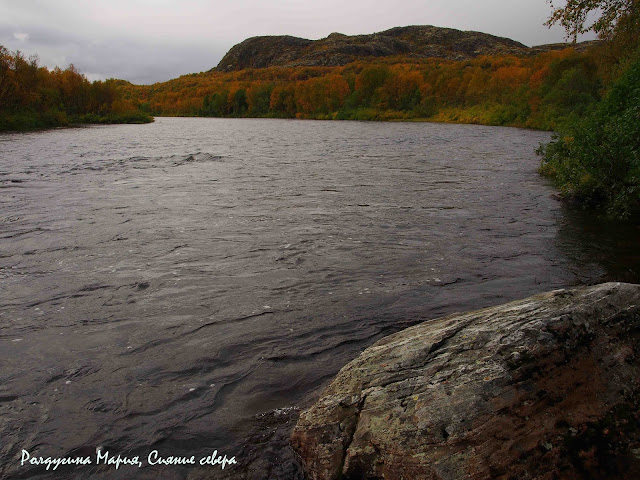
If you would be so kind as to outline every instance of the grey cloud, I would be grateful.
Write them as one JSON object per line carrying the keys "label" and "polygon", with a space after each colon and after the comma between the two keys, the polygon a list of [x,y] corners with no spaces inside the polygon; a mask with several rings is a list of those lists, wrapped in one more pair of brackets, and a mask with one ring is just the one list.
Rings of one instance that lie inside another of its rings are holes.
{"label": "grey cloud", "polygon": [[156,43],[142,43],[134,39],[123,39],[83,38],[77,35],[32,25],[25,29],[30,37],[26,41],[15,39],[13,29],[5,25],[0,25],[0,43],[12,50],[20,50],[26,55],[37,54],[42,64],[51,68],[58,66],[65,68],[72,63],[79,71],[87,74],[91,79],[122,78],[138,84],[146,84],[170,79],[183,74],[208,70],[215,66],[224,53],[224,49],[204,46],[190,46]]}

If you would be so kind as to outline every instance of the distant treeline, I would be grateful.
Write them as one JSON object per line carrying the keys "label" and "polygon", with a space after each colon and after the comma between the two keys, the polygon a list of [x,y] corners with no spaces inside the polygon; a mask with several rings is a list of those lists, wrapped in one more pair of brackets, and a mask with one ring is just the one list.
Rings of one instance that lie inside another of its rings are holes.
{"label": "distant treeline", "polygon": [[485,56],[466,61],[435,59],[416,60],[404,57],[374,59],[352,63],[341,67],[314,67],[250,69],[234,72],[211,72],[187,75],[167,82],[146,86],[123,85],[127,99],[139,104],[143,110],[152,115],[178,116],[252,117],[376,120],[417,119],[552,129],[569,117],[582,115],[588,106],[599,99],[601,87],[596,63],[592,55],[565,49],[527,57],[505,56]]}
{"label": "distant treeline", "polygon": [[152,117],[138,109],[134,102],[123,98],[124,90],[119,86],[123,81],[111,80],[90,82],[71,65],[65,71],[58,68],[52,70],[39,66],[37,57],[25,58],[19,51],[11,52],[0,45],[0,131],[15,130],[27,130],[67,125],[73,123],[144,123],[152,121]]}

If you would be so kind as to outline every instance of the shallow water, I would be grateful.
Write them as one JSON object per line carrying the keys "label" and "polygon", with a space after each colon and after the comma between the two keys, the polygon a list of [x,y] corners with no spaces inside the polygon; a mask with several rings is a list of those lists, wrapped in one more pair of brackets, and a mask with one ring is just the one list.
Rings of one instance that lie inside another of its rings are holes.
{"label": "shallow water", "polygon": [[[558,287],[609,280],[639,281],[638,226],[612,226],[595,222],[593,216],[567,210],[553,198],[554,189],[535,172],[540,161],[532,151],[550,136],[546,133],[506,128],[418,123],[382,123],[158,118],[155,124],[89,127],[0,136],[0,477],[71,478],[186,478],[296,478],[300,471],[285,442],[300,409],[308,406],[341,367],[380,337],[429,318],[503,302]],[[155,448],[165,455],[204,456],[214,450],[236,458],[242,465],[204,470],[198,467],[66,466],[51,474],[42,466],[19,466],[22,448],[37,456],[93,455],[99,445],[113,454],[145,456]]]}

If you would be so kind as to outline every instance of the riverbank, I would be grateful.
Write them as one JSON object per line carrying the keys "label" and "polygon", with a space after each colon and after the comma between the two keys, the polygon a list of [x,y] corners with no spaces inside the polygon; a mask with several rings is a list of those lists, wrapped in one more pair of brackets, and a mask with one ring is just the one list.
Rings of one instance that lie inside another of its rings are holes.
{"label": "riverbank", "polygon": [[543,159],[541,173],[551,178],[566,197],[584,206],[597,209],[616,219],[640,218],[640,123],[638,115],[640,108],[640,52],[636,58],[611,86],[602,100],[591,108],[587,115],[566,124],[559,129],[552,142],[540,147],[538,153]]}
{"label": "riverbank", "polygon": [[131,112],[119,114],[111,114],[105,115],[89,114],[69,117],[61,111],[54,114],[41,115],[34,113],[25,113],[14,115],[10,115],[0,116],[0,132],[25,132],[43,130],[54,128],[83,125],[81,124],[141,124],[152,123],[155,118],[143,112]]}

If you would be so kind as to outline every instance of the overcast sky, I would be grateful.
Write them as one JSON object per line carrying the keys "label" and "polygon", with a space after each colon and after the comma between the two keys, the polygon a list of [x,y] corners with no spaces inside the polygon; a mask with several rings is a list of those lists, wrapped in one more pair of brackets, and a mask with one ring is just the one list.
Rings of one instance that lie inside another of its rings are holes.
{"label": "overcast sky", "polygon": [[546,0],[209,0],[0,0],[0,43],[11,50],[20,50],[27,55],[38,54],[41,65],[66,67],[71,63],[91,80],[113,77],[125,79],[138,84],[148,84],[173,78],[183,74],[205,71],[215,66],[230,47],[250,36],[287,34],[312,39],[322,38],[333,32],[348,34],[372,33],[397,26],[416,25],[433,25],[468,30],[474,30],[511,38],[530,46],[564,41],[564,31],[560,28],[547,29],[543,24],[551,10]]}

